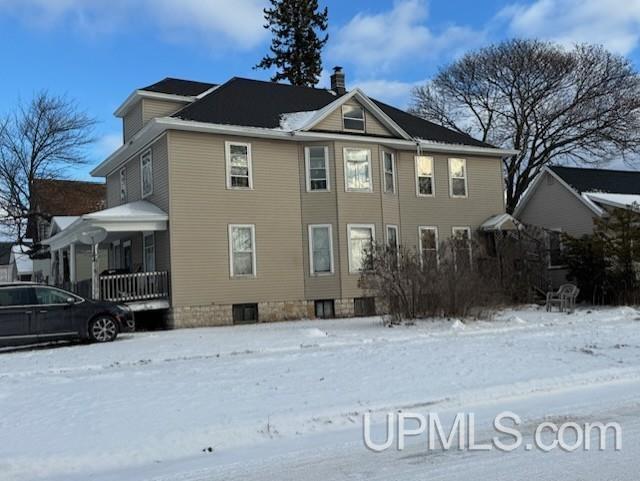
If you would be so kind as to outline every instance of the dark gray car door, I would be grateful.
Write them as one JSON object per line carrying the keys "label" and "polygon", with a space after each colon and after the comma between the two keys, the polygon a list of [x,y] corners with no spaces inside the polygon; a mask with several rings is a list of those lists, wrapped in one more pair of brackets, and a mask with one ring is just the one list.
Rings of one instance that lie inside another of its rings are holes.
{"label": "dark gray car door", "polygon": [[40,336],[67,335],[76,333],[78,331],[74,327],[72,312],[72,305],[68,304],[68,299],[73,296],[66,292],[52,287],[38,286],[34,288],[37,305],[35,310],[36,318],[36,330]]}
{"label": "dark gray car door", "polygon": [[29,286],[8,286],[0,288],[0,339],[5,340],[28,340],[37,334],[34,330],[32,324],[36,307],[34,305],[33,288]]}

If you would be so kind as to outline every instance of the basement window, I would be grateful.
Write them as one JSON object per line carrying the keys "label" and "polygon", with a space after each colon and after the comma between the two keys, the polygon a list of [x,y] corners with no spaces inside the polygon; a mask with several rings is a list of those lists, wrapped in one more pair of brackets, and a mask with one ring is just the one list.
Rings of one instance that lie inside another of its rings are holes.
{"label": "basement window", "polygon": [[375,298],[371,297],[362,297],[354,299],[354,315],[357,317],[374,316],[376,313],[375,302]]}
{"label": "basement window", "polygon": [[325,319],[330,318],[335,318],[335,309],[334,300],[315,300],[315,315],[317,318],[321,318]]}
{"label": "basement window", "polygon": [[232,307],[233,322],[237,324],[246,323],[251,323],[258,322],[258,305],[255,303],[248,303],[244,304],[234,304]]}

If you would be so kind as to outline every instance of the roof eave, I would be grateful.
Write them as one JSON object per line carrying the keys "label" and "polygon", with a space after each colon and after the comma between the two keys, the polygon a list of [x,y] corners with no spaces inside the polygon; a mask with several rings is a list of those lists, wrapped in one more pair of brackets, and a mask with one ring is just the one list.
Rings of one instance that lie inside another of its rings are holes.
{"label": "roof eave", "polygon": [[[114,113],[115,116],[120,118],[124,117],[129,110],[140,100],[144,98],[190,103],[200,97],[198,96],[187,96],[148,91],[139,89],[132,92],[122,104],[118,107]],[[216,87],[206,90],[207,93],[213,90]]]}

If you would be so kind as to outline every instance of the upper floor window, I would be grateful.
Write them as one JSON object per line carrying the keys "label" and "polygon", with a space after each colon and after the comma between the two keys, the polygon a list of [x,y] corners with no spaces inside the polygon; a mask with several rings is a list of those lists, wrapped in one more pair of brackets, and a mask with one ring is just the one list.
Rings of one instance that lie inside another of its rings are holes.
{"label": "upper floor window", "polygon": [[418,196],[434,196],[434,166],[433,157],[423,156],[415,156],[416,180],[416,190]]}
{"label": "upper floor window", "polygon": [[127,187],[126,168],[123,167],[119,172],[120,188],[120,198],[121,202],[126,202],[127,200]]}
{"label": "upper floor window", "polygon": [[439,259],[438,256],[438,232],[437,227],[425,226],[419,226],[419,237],[420,257],[423,267],[430,269],[437,268]]}
{"label": "upper floor window", "polygon": [[149,149],[142,154],[140,158],[141,172],[141,184],[142,196],[143,198],[153,193],[153,183],[152,160],[152,151]]}
{"label": "upper floor window", "polygon": [[348,234],[349,248],[348,252],[349,256],[349,271],[353,273],[361,272],[364,266],[367,253],[372,247],[375,236],[375,226],[371,224],[350,224],[348,227]]}
{"label": "upper floor window", "polygon": [[448,159],[449,165],[449,173],[450,193],[451,197],[458,197],[462,198],[467,197],[467,178],[466,159],[452,158]]}
{"label": "upper floor window", "polygon": [[332,228],[330,224],[324,224],[322,225],[309,225],[309,232],[310,269],[312,275],[327,274],[334,273],[333,257]]}
{"label": "upper floor window", "polygon": [[344,153],[345,187],[345,191],[365,191],[372,192],[371,169],[371,153],[369,149],[345,148]]}
{"label": "upper floor window", "polygon": [[328,155],[328,148],[325,146],[310,146],[305,148],[306,176],[306,187],[308,192],[315,191],[330,191],[329,180]]}
{"label": "upper floor window", "polygon": [[252,169],[251,144],[234,142],[225,142],[226,151],[227,183],[227,188],[232,189],[253,189]]}
{"label": "upper floor window", "polygon": [[355,105],[342,105],[343,128],[346,130],[350,130],[364,132],[365,130],[365,117],[364,110],[361,106]]}
{"label": "upper floor window", "polygon": [[255,276],[256,272],[255,239],[255,226],[251,224],[249,225],[229,225],[230,272],[232,276]]}
{"label": "upper floor window", "polygon": [[395,157],[393,153],[385,151],[384,150],[382,154],[383,158],[384,187],[384,192],[389,193],[395,193]]}

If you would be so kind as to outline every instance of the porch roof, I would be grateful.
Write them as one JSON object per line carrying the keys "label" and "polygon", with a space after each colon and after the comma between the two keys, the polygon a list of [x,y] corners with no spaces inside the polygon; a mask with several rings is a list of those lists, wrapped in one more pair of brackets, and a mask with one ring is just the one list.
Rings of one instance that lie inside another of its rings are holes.
{"label": "porch roof", "polygon": [[520,223],[509,214],[505,213],[502,214],[494,215],[488,219],[480,226],[480,230],[487,232],[498,231],[518,230]]}
{"label": "porch roof", "polygon": [[43,241],[44,245],[49,245],[52,250],[60,249],[72,244],[80,242],[80,235],[90,229],[101,228],[109,233],[118,232],[137,232],[160,231],[166,230],[167,226],[168,216],[162,209],[147,201],[142,200],[125,204],[111,208],[82,215],[52,237]]}

